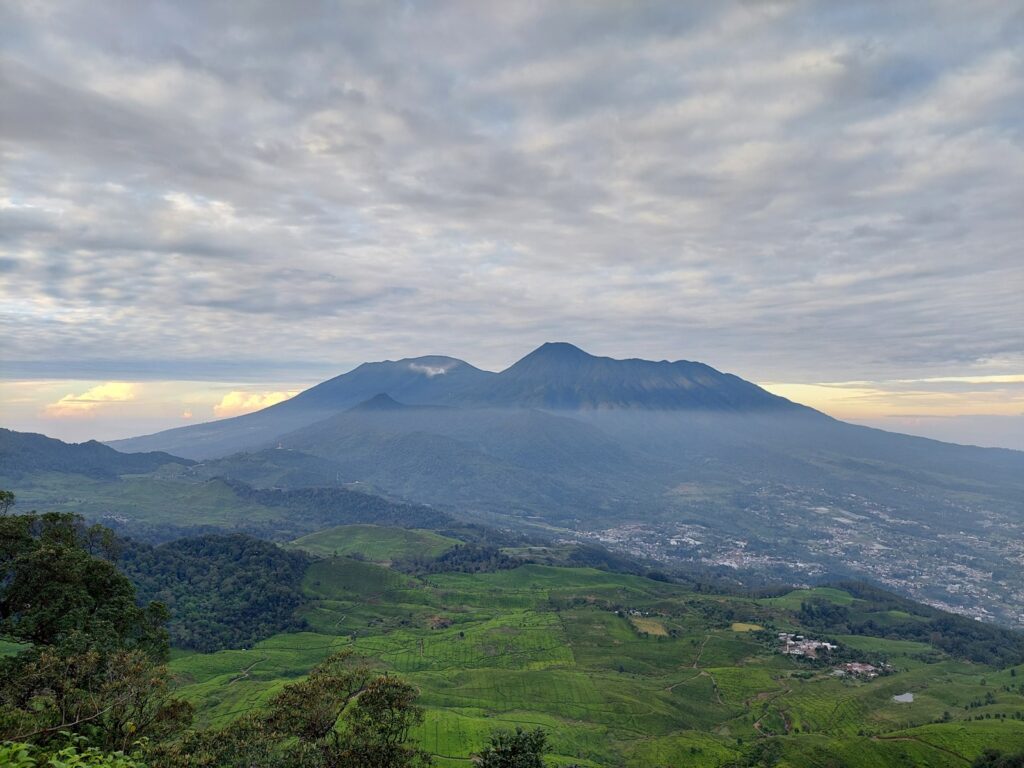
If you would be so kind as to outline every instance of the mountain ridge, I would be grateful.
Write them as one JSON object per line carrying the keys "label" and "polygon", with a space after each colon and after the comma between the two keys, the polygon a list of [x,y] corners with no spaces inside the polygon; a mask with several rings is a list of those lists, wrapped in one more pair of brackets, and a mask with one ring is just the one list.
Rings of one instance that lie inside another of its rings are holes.
{"label": "mountain ridge", "polygon": [[37,433],[26,433],[0,428],[0,472],[8,476],[16,473],[49,470],[72,472],[92,477],[114,477],[121,474],[144,473],[151,472],[166,464],[193,465],[194,461],[162,452],[145,452],[129,453],[121,452],[96,440],[79,443],[69,443]]}
{"label": "mountain ridge", "polygon": [[626,409],[718,411],[801,411],[812,415],[818,412],[775,395],[733,374],[724,373],[702,363],[682,360],[672,362],[597,357],[567,342],[547,342],[499,373],[485,371],[457,358],[437,355],[362,363],[352,370],[315,385],[292,398],[253,413],[110,442],[111,446],[121,451],[166,450],[200,460],[267,446],[279,437],[339,413],[382,394],[403,405],[447,405],[474,408],[535,408],[563,411]]}

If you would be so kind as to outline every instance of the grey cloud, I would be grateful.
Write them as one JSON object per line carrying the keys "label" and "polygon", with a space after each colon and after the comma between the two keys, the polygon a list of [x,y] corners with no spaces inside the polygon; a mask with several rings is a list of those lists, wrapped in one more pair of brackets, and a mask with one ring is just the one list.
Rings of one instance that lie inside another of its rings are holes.
{"label": "grey cloud", "polygon": [[16,302],[2,317],[3,359],[24,361],[138,359],[262,359],[269,348],[292,360],[345,362],[439,352],[498,368],[540,341],[563,337],[603,353],[698,359],[757,379],[844,379],[1024,366],[1020,199],[1024,198],[1024,64],[1018,35],[1023,18],[1005,3],[974,10],[965,4],[706,3],[338,4],[267,2],[241,13],[230,3],[9,4],[5,9],[0,97],[1,282]]}

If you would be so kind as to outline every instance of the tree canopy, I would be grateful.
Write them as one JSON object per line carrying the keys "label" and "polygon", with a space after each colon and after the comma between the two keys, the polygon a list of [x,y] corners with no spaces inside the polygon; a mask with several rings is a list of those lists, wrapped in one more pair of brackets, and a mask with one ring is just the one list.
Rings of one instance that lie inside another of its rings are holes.
{"label": "tree canopy", "polygon": [[163,664],[169,651],[165,609],[157,603],[138,607],[133,586],[111,561],[116,555],[116,539],[103,527],[86,525],[80,518],[65,513],[0,517],[0,636],[24,644],[22,652],[0,659],[0,739],[46,745],[73,736],[83,738],[88,745],[104,749],[128,749],[139,737],[164,737],[191,719],[191,707],[171,696],[169,675]]}

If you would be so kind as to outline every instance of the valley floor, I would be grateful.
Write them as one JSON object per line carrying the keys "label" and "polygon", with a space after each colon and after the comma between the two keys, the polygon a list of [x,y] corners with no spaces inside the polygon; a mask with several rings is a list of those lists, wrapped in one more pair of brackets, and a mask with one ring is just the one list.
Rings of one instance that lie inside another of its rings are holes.
{"label": "valley floor", "polygon": [[[171,665],[206,723],[222,723],[258,706],[284,684],[302,675],[330,652],[346,647],[417,685],[427,718],[414,736],[441,766],[466,766],[493,729],[538,725],[549,731],[554,748],[552,763],[594,766],[713,766],[753,763],[761,750],[777,751],[781,766],[967,765],[987,746],[1024,750],[1024,668],[1002,670],[956,661],[921,643],[857,636],[837,638],[845,658],[885,659],[895,671],[872,680],[839,678],[832,663],[803,661],[780,654],[773,632],[796,629],[791,612],[809,593],[764,600],[694,594],[675,585],[601,571],[531,565],[487,574],[444,574],[415,578],[379,565],[341,556],[315,562],[303,585],[313,601],[305,612],[311,631],[277,635],[248,649],[205,654],[178,652]],[[852,602],[851,596],[822,589],[818,598]],[[913,703],[897,703],[893,696],[913,692]]]}

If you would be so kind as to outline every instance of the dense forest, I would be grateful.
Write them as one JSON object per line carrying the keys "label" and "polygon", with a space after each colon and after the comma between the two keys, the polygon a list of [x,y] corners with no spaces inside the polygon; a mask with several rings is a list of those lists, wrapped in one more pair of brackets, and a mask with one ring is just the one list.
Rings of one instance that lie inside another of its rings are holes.
{"label": "dense forest", "polygon": [[300,583],[311,558],[303,552],[283,549],[272,543],[237,534],[233,535],[210,535],[170,542],[156,547],[128,542],[117,563],[135,585],[142,602],[158,601],[170,611],[170,639],[176,647],[206,651],[250,646],[257,641],[279,632],[303,629],[305,624],[294,615],[304,601]]}

